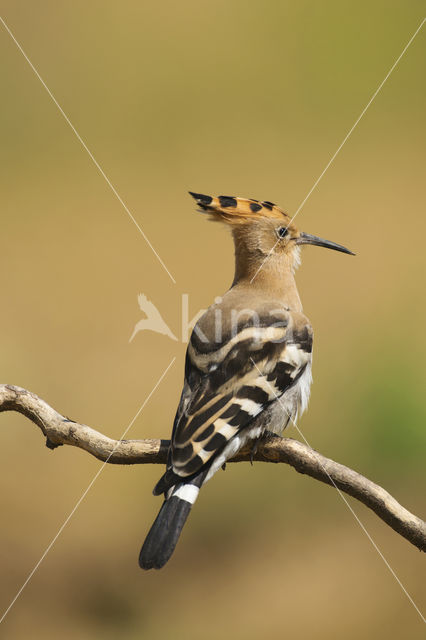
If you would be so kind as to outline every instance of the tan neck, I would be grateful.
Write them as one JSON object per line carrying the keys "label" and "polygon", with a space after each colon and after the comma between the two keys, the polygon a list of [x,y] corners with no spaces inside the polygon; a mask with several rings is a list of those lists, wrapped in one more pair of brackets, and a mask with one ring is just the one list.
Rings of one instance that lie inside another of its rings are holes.
{"label": "tan neck", "polygon": [[278,299],[291,310],[301,312],[302,306],[296,285],[294,274],[294,255],[272,253],[265,261],[265,254],[248,249],[246,245],[235,238],[235,273],[232,287],[250,289],[254,292],[266,293],[269,297]]}

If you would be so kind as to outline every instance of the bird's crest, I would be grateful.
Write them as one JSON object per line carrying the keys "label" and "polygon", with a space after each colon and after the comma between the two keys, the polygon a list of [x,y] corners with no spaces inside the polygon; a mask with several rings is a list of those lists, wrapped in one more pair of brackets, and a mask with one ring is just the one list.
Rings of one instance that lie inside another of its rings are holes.
{"label": "bird's crest", "polygon": [[280,220],[289,222],[290,218],[282,209],[273,203],[268,201],[260,201],[253,199],[247,199],[238,197],[224,196],[214,197],[193,192],[189,192],[191,196],[195,199],[201,211],[211,215],[211,219],[225,222],[232,225],[239,224],[246,224],[251,221],[267,218]]}

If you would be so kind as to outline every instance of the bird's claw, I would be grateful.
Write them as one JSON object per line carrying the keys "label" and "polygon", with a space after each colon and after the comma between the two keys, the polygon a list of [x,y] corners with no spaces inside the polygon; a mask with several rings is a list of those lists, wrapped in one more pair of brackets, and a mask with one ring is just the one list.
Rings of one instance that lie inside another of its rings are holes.
{"label": "bird's claw", "polygon": [[256,440],[253,444],[253,445],[250,452],[250,463],[253,467],[254,457],[256,455],[258,447],[258,440]]}

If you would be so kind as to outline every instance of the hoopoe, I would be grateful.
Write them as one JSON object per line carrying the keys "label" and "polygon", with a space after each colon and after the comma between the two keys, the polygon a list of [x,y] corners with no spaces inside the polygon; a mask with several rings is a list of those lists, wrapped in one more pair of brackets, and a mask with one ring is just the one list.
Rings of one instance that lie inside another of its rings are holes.
{"label": "hoopoe", "polygon": [[174,423],[166,471],[154,488],[154,495],[164,494],[164,501],[141,549],[139,563],[143,569],[160,568],[170,559],[186,520],[203,484],[249,441],[255,442],[266,433],[281,434],[287,425],[306,409],[310,393],[313,333],[309,321],[303,312],[293,273],[300,262],[300,246],[308,244],[321,246],[354,255],[345,247],[298,230],[288,215],[272,202],[223,196],[215,197],[190,192],[202,212],[209,214],[210,219],[230,225],[235,245],[235,276],[230,289],[210,307],[195,325],[187,348],[184,385]]}

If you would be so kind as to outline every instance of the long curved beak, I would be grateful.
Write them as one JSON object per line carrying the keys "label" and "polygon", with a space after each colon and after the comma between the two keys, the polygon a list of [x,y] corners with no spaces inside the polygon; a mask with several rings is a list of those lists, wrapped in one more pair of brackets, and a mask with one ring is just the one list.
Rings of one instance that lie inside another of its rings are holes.
{"label": "long curved beak", "polygon": [[307,244],[319,246],[342,252],[351,255],[357,255],[345,247],[336,243],[324,239],[313,235],[302,232],[296,242],[299,245],[303,244]]}

